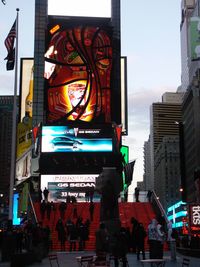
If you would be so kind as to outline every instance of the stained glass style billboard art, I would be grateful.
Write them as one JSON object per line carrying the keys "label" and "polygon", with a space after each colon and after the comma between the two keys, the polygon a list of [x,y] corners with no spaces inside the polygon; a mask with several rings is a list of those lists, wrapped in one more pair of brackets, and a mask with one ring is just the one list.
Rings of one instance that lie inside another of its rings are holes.
{"label": "stained glass style billboard art", "polygon": [[90,23],[87,24],[69,23],[57,20],[54,22],[49,23],[48,39],[46,43],[45,64],[44,76],[46,80],[45,90],[45,96],[47,104],[46,111],[47,116],[46,120],[47,124],[67,121],[109,123],[111,122],[111,80],[113,64],[112,33],[112,29],[108,24],[104,23],[99,26]]}

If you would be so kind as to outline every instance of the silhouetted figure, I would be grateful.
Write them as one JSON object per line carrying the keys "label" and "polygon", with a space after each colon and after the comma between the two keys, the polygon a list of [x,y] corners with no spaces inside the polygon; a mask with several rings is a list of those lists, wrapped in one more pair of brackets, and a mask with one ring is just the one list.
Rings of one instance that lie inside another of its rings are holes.
{"label": "silhouetted figure", "polygon": [[38,202],[41,202],[42,200],[42,191],[43,190],[39,189],[38,194]]}
{"label": "silhouetted figure", "polygon": [[45,188],[43,191],[44,199],[47,203],[48,200],[49,190],[45,187]]}
{"label": "silhouetted figure", "polygon": [[89,193],[88,189],[85,193],[85,201],[88,202],[89,202]]}
{"label": "silhouetted figure", "polygon": [[142,223],[138,223],[138,225],[136,227],[135,233],[136,241],[136,245],[137,259],[140,260],[140,252],[142,252],[143,260],[145,259],[145,248],[144,250],[145,239],[147,235],[147,234]]}
{"label": "silhouetted figure", "polygon": [[94,192],[94,187],[92,187],[89,192],[89,196],[90,202],[93,202]]}
{"label": "silhouetted figure", "polygon": [[67,208],[67,204],[65,202],[61,202],[59,206],[60,215],[61,219],[64,219],[65,215],[65,212]]}
{"label": "silhouetted figure", "polygon": [[135,201],[138,202],[139,202],[139,194],[140,190],[137,186],[135,189]]}
{"label": "silhouetted figure", "polygon": [[61,249],[62,250],[64,251],[65,249],[66,233],[62,220],[63,219],[59,219],[57,222],[56,226],[56,230],[58,235],[58,240],[60,241]]}
{"label": "silhouetted figure", "polygon": [[72,222],[71,222],[68,229],[69,240],[70,246],[70,251],[76,251],[76,244],[78,237],[78,231],[76,225]]}
{"label": "silhouetted figure", "polygon": [[151,190],[148,190],[147,194],[147,198],[149,202],[151,202],[152,192]]}
{"label": "silhouetted figure", "polygon": [[135,232],[138,224],[138,222],[133,216],[131,219],[132,228],[131,231],[131,244],[132,252],[134,252],[135,254],[136,250],[136,236]]}

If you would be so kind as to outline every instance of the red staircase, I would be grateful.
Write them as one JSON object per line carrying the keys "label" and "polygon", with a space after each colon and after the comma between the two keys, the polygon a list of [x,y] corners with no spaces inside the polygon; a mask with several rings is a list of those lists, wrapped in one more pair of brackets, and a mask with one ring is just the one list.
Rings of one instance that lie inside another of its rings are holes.
{"label": "red staircase", "polygon": [[[155,217],[155,214],[150,203],[138,202],[131,203],[119,203],[119,208],[120,218],[122,226],[127,227],[131,227],[132,226],[130,221],[131,217],[135,218],[140,222],[142,222],[146,230],[149,223],[151,219]],[[40,203],[34,204],[35,210],[38,220],[38,221],[42,221],[43,227],[48,225],[50,227],[52,235],[53,249],[59,251],[60,249],[60,244],[57,238],[57,233],[55,229],[57,221],[60,217],[59,207],[59,203],[55,203],[56,208],[54,212],[51,212],[50,220],[47,219],[46,214],[44,220],[41,219],[40,208]],[[89,239],[86,243],[86,250],[91,251],[95,251],[95,232],[99,226],[100,210],[100,203],[95,203],[94,216],[94,220],[90,223]],[[77,214],[83,218],[83,221],[90,218],[89,211],[89,203],[83,202],[79,202],[77,205]],[[66,223],[66,219],[71,218],[75,223],[76,219],[73,219],[73,204],[69,203],[71,204],[67,204],[67,208],[64,219],[63,218],[63,223]],[[67,240],[66,243],[66,250],[69,251],[69,245]],[[146,241],[146,250],[148,249],[148,245]]]}

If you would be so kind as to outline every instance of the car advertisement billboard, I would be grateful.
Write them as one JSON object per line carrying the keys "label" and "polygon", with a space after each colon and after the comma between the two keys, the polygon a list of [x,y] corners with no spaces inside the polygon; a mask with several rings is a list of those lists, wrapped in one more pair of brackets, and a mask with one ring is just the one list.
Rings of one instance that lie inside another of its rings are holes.
{"label": "car advertisement billboard", "polygon": [[42,143],[41,150],[44,154],[44,152],[112,152],[113,148],[111,132],[105,128],[87,128],[64,126],[42,126]]}
{"label": "car advertisement billboard", "polygon": [[113,52],[113,28],[111,24],[111,20],[107,18],[83,19],[69,20],[52,16],[48,16],[48,29],[46,42],[45,63],[44,78],[45,76],[45,83],[46,115],[46,124],[69,121],[99,123],[109,123],[112,121],[121,122],[121,107],[113,103],[119,103],[120,93],[120,84],[112,86],[116,76],[120,76],[120,73],[117,74],[112,70],[115,69],[113,62],[117,62],[114,58],[119,58],[118,63],[120,66],[120,55],[119,51]]}
{"label": "car advertisement billboard", "polygon": [[[41,175],[41,188],[42,192],[46,187],[49,191],[49,201],[65,201],[67,196],[74,196],[80,201],[84,201],[85,199],[85,192],[90,190],[94,188],[96,183],[96,178],[100,175],[96,174],[71,174],[67,175]],[[99,199],[99,195],[95,194],[95,198]]]}

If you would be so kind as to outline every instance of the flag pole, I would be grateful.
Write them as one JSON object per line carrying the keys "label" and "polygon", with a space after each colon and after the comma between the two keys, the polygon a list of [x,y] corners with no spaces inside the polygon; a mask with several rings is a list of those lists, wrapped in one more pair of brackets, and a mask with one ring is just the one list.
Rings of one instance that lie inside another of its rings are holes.
{"label": "flag pole", "polygon": [[17,85],[18,75],[18,18],[19,8],[17,8],[16,11],[17,11],[16,24],[16,35],[15,62],[15,71],[14,90],[13,106],[12,119],[12,135],[11,154],[11,161],[10,178],[9,197],[9,220],[12,220],[13,218],[13,198],[14,182],[15,178],[16,154],[16,141],[17,117],[17,91],[18,83]]}

